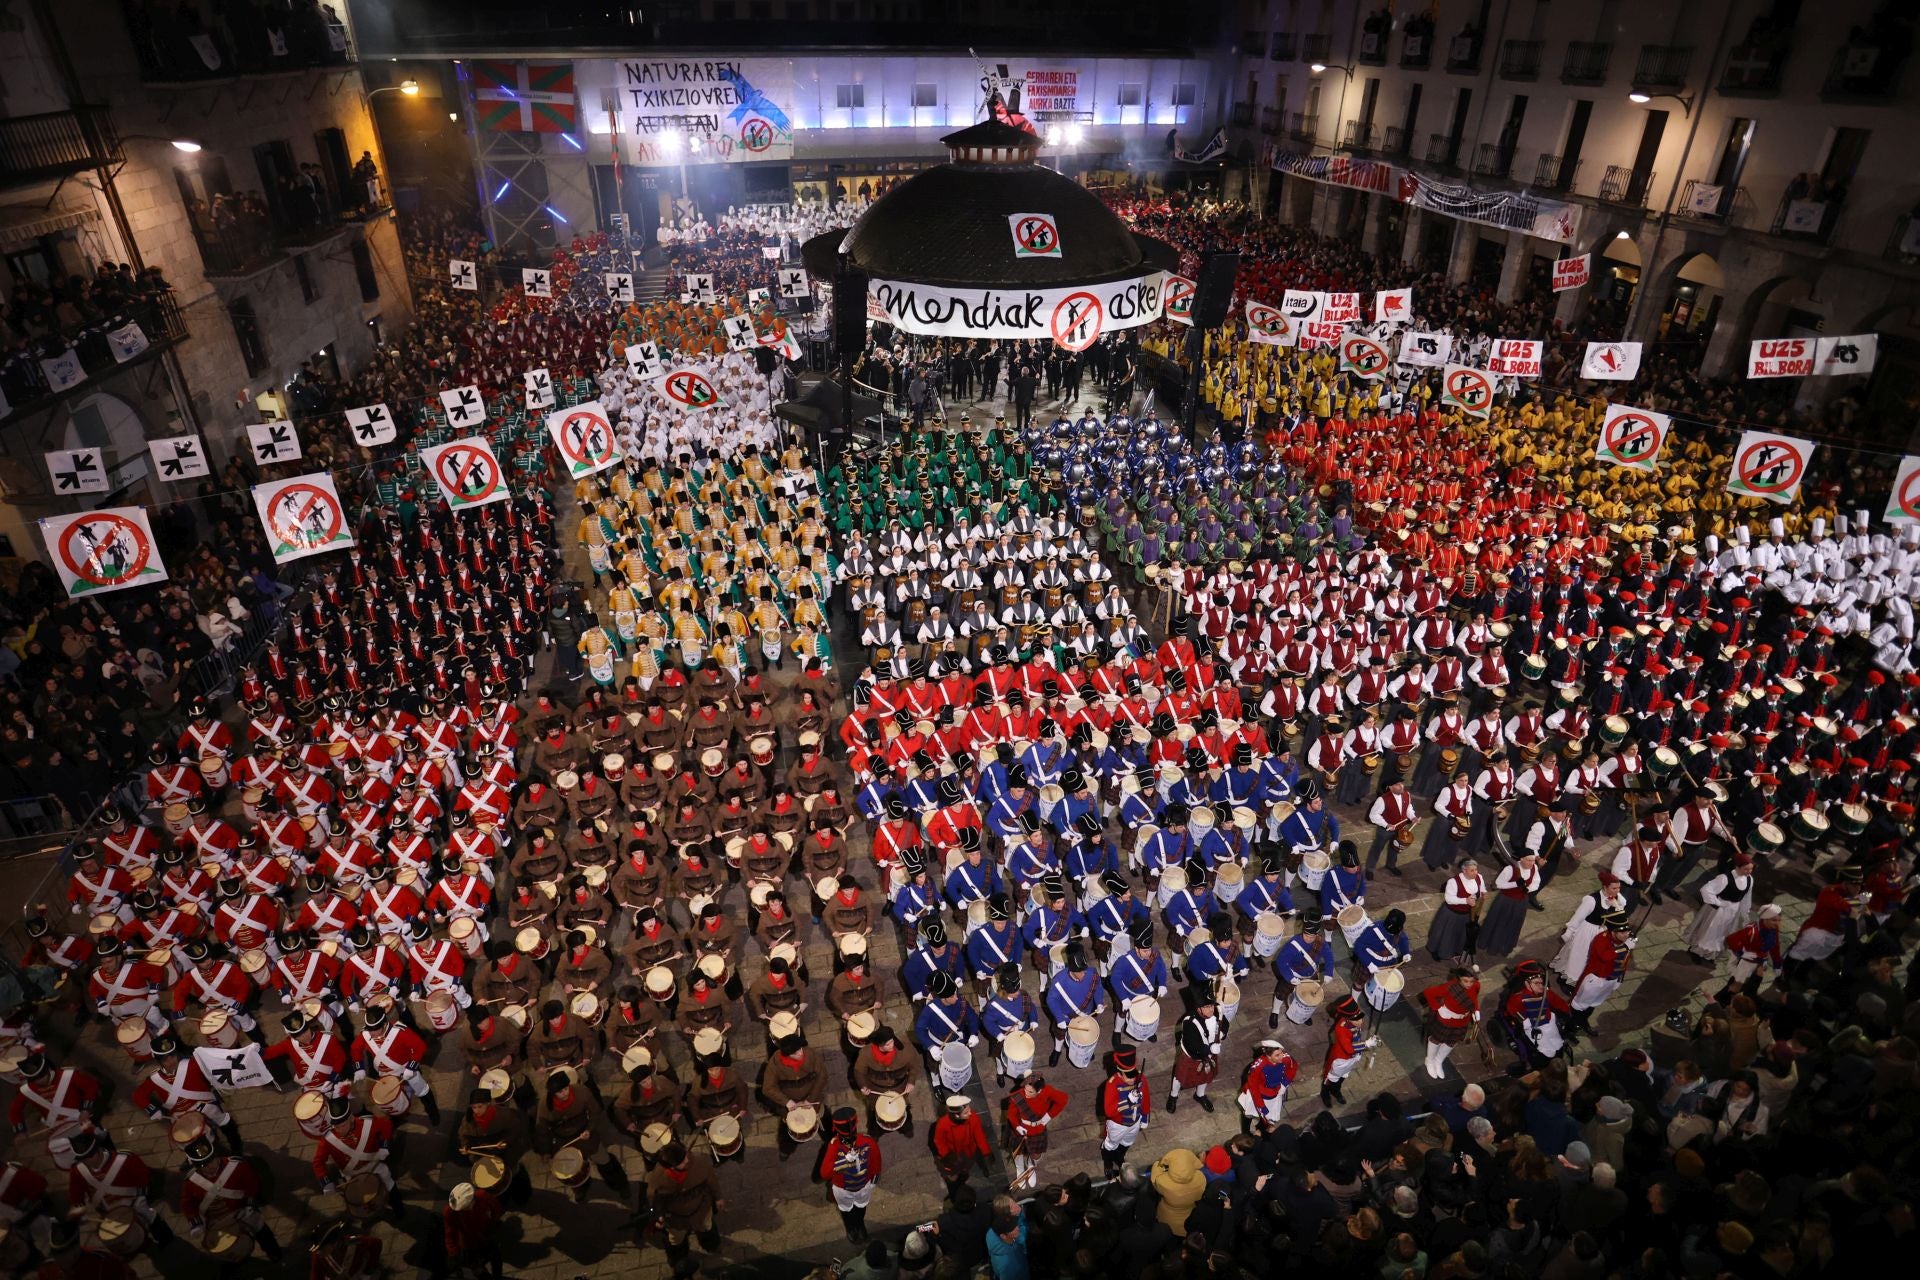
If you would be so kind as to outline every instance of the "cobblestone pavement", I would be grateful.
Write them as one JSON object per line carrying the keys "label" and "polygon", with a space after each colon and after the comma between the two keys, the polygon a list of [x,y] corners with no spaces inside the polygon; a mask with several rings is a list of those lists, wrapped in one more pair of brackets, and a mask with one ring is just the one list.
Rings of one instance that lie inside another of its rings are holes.
{"label": "cobblestone pavement", "polygon": [[[723,1248],[706,1269],[756,1275],[800,1274],[810,1264],[851,1255],[829,1197],[811,1178],[818,1143],[782,1162],[773,1117],[760,1112],[748,1127],[744,1159],[721,1165]],[[597,1177],[579,1202],[551,1181],[539,1156],[529,1156],[534,1193],[506,1222],[500,1236],[508,1274],[526,1280],[668,1275],[664,1254],[635,1242],[632,1192],[623,1199]],[[417,1109],[401,1122],[394,1166],[407,1209],[370,1227],[383,1239],[389,1275],[421,1275],[444,1196],[466,1173],[451,1136],[472,1081],[450,1045],[440,1045],[427,1074],[444,1120],[436,1132]],[[1696,1012],[1715,972],[1689,961],[1680,940],[1697,900],[1691,890],[1646,917],[1632,971],[1577,1051],[1598,1059],[1638,1043],[1669,1059],[1676,1041],[1661,1025],[1676,1006]],[[272,1183],[271,1229],[288,1249],[284,1269],[269,1269],[256,1258],[233,1269],[232,1276],[306,1275],[304,1236],[344,1210],[340,1196],[319,1194],[309,1166],[315,1144],[293,1122],[294,1093],[262,1089],[233,1095],[228,1102],[250,1154],[263,1161]],[[1246,983],[1222,1063],[1212,1115],[1189,1103],[1172,1116],[1158,1114],[1132,1155],[1141,1168],[1174,1145],[1203,1151],[1239,1131],[1233,1084],[1267,1029],[1273,977],[1258,967]],[[77,1024],[69,1014],[47,1027],[58,1058],[111,1081],[110,1123],[116,1142],[161,1172],[171,1222],[182,1163],[161,1125],[131,1108],[127,1062],[98,1016]],[[1446,1081],[1427,1079],[1417,1010],[1404,1001],[1380,1020],[1381,1047],[1345,1090],[1355,1115],[1373,1094],[1390,1092],[1416,1108],[1423,1094],[1457,1091],[1466,1081],[1498,1075],[1511,1057],[1502,1050],[1491,1068],[1467,1045],[1453,1055]],[[924,1081],[914,1096],[915,1135],[883,1135],[884,1176],[868,1220],[873,1233],[893,1235],[938,1215],[943,1187],[926,1146],[932,1118]],[[1043,1181],[1100,1169],[1095,1101],[1101,1066],[1046,1068],[1043,1040],[1039,1065],[1072,1099],[1040,1168]],[[1413,856],[1406,877],[1377,876],[1368,895],[1374,917],[1395,904],[1405,912],[1414,959],[1408,970],[1408,995],[1445,976],[1422,946],[1443,880]],[[1619,846],[1615,840],[1581,847],[1584,863],[1564,871],[1542,895],[1547,910],[1530,913],[1520,947],[1501,963],[1555,954],[1566,919]],[[1314,1116],[1326,1040],[1324,1016],[1305,1029],[1283,1020],[1278,1034],[1302,1065],[1287,1116],[1298,1124]],[[802,1022],[809,1042],[838,1062],[839,1025],[823,1005],[832,952],[820,931],[811,930],[806,950],[814,999]],[[1755,902],[1781,901],[1789,939],[1812,903],[1805,855],[1797,864],[1761,867]],[[988,1117],[996,1152],[992,1191],[1007,1184],[999,1122],[1005,1099],[983,1045],[969,1094]],[[211,1274],[207,1257],[184,1240],[137,1261],[141,1276]],[[1173,1068],[1172,1026],[1179,1004],[1170,998],[1161,1036],[1142,1056],[1158,1110]],[[896,972],[903,951],[895,930],[882,923],[872,944],[878,973]],[[0,1149],[54,1177],[40,1141],[6,1134]],[[905,1038],[913,1022],[909,1001],[894,983],[888,991],[888,1022]],[[755,1081],[763,1051],[757,1036],[735,1034],[743,1077]],[[32,861],[8,866],[0,904],[38,879]],[[609,1098],[621,1084],[617,1061],[603,1057],[592,1072]],[[1362,811],[1336,805],[1344,832],[1371,839]],[[855,1102],[845,1071],[835,1070],[828,1105]],[[638,1151],[615,1146],[635,1187],[643,1175]],[[677,1034],[667,1034],[668,1056],[678,1070],[689,1057]],[[1505,974],[1491,961],[1483,978],[1489,1005]],[[853,866],[861,866],[867,843],[857,824],[850,836]],[[835,651],[843,663],[859,651],[839,634]],[[722,898],[727,909],[745,912],[737,886]],[[753,945],[743,966],[749,979],[763,960]],[[585,576],[584,555],[568,547],[572,572]],[[1336,941],[1337,969],[1349,969],[1348,951]],[[261,1020],[277,1036],[280,1009]],[[797,679],[791,665],[775,684]],[[858,666],[837,673],[849,685]]]}

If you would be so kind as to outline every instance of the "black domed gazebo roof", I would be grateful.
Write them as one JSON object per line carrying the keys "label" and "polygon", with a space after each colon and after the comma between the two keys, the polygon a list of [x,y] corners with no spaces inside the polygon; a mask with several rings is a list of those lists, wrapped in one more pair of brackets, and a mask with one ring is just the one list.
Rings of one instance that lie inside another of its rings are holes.
{"label": "black domed gazebo roof", "polygon": [[[1055,287],[1121,280],[1160,270],[1177,270],[1177,252],[1164,242],[1134,234],[1100,198],[1069,178],[1035,163],[1040,138],[992,118],[942,138],[954,158],[908,179],[875,202],[850,230],[825,233],[803,245],[803,262],[815,277],[832,280],[840,251],[872,278],[956,287]],[[1059,230],[1059,257],[1015,257],[1009,215],[1050,214]]]}

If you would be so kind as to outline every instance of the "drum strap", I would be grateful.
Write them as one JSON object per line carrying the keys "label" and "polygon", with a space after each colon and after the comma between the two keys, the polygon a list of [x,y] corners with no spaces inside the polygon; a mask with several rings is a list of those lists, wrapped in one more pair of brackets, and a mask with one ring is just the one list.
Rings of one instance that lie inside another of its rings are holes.
{"label": "drum strap", "polygon": [[960,1034],[959,1025],[950,1017],[944,1011],[937,1002],[929,1002],[928,1007],[941,1021],[945,1022],[952,1034],[946,1042],[959,1038]]}

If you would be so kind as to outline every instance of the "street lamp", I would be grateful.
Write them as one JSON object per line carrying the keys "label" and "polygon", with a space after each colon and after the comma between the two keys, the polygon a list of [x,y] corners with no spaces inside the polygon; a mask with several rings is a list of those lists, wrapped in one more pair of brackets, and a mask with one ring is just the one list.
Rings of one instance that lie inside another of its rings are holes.
{"label": "street lamp", "polygon": [[1683,118],[1690,116],[1690,111],[1694,101],[1693,97],[1667,93],[1657,93],[1651,94],[1641,90],[1633,90],[1628,95],[1629,101],[1637,105],[1646,105],[1656,98],[1671,99],[1680,103],[1683,110]]}
{"label": "street lamp", "polygon": [[396,92],[408,97],[417,97],[421,91],[421,87],[417,79],[409,78],[404,80],[397,86],[385,86],[371,90],[367,95],[368,99],[387,92]]}

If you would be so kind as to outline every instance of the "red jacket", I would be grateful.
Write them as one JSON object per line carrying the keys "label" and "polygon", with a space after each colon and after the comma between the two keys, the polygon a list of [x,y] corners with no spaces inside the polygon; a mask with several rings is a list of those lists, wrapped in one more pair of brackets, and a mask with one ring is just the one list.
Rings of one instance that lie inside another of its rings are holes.
{"label": "red jacket", "polygon": [[1590,976],[1613,980],[1624,978],[1630,966],[1632,952],[1625,947],[1616,945],[1610,933],[1603,931],[1592,940],[1581,976],[1581,981]]}
{"label": "red jacket", "polygon": [[935,1153],[939,1158],[983,1159],[990,1154],[987,1135],[980,1114],[971,1111],[963,1122],[949,1115],[942,1115],[933,1125],[932,1138]]}
{"label": "red jacket", "polygon": [[834,1137],[827,1142],[818,1172],[819,1177],[833,1186],[851,1191],[858,1191],[878,1181],[882,1168],[882,1157],[879,1145],[872,1136],[862,1135],[850,1140]]}
{"label": "red jacket", "polygon": [[1068,1103],[1068,1095],[1060,1089],[1045,1085],[1037,1097],[1030,1097],[1024,1089],[1016,1089],[1008,1100],[1005,1114],[1010,1129],[1016,1136],[1028,1136],[1044,1132],[1048,1122],[1062,1114]]}
{"label": "red jacket", "polygon": [[449,1205],[442,1212],[445,1245],[448,1256],[455,1258],[487,1242],[495,1225],[503,1217],[504,1209],[500,1201],[487,1192],[476,1188],[473,1203],[462,1211]]}

